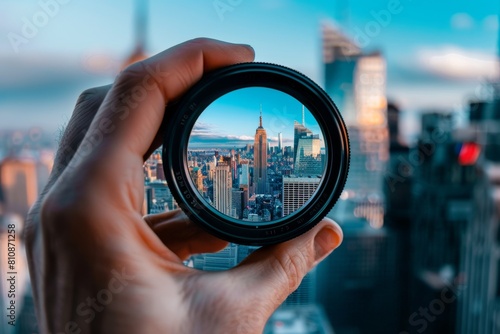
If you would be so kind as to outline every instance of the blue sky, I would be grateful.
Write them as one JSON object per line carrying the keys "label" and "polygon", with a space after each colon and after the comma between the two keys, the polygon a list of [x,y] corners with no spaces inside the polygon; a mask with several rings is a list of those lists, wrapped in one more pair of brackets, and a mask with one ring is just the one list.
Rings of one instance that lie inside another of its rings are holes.
{"label": "blue sky", "polygon": [[[273,89],[258,87],[253,87],[236,90],[221,97],[208,106],[198,119],[193,129],[190,140],[190,146],[194,148],[201,148],[232,147],[240,148],[249,143],[253,145],[256,128],[259,126],[260,109],[262,105],[263,126],[266,131],[268,140],[272,146],[277,146],[278,133],[282,133],[284,146],[293,146],[294,130],[294,121],[302,122],[302,105],[299,101],[285,93]],[[319,138],[323,137],[318,123],[308,109],[304,107],[304,118],[306,126],[315,134],[321,134]]]}
{"label": "blue sky", "polygon": [[[276,0],[197,0],[171,1],[151,0],[149,5],[148,52],[153,54],[188,39],[203,36],[253,45],[256,52],[256,60],[277,63],[297,69],[322,85],[320,22],[336,22],[347,34],[361,41],[365,50],[381,50],[387,60],[388,70],[387,94],[409,114],[408,122],[417,122],[412,116],[419,111],[434,108],[449,110],[458,109],[467,99],[477,97],[481,82],[497,73],[498,69],[494,62],[497,51],[498,15],[500,11],[500,2],[488,0],[464,1],[400,0],[397,13],[388,17],[383,15],[396,0],[324,0],[308,1]],[[68,120],[78,94],[85,88],[111,82],[121,61],[130,53],[133,42],[133,0],[88,1],[66,0],[46,23],[15,53],[8,36],[12,33],[21,34],[25,20],[31,21],[42,9],[39,1],[15,0],[0,0],[0,128],[15,128],[39,125],[50,130],[57,129]],[[226,5],[225,13],[215,8],[221,3]]]}

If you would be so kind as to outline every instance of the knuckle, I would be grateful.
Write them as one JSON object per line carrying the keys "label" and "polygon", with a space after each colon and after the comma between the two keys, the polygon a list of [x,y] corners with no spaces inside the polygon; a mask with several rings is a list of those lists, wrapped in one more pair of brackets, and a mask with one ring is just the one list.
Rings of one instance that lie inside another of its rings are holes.
{"label": "knuckle", "polygon": [[71,227],[75,222],[75,219],[82,221],[95,218],[89,208],[92,204],[84,193],[86,191],[81,186],[78,192],[70,190],[75,184],[71,182],[65,182],[65,184],[56,185],[46,196],[41,203],[40,216],[40,226],[42,233],[51,233],[64,234],[70,231]]}
{"label": "knuckle", "polygon": [[118,85],[130,84],[134,85],[144,72],[144,65],[143,61],[139,61],[129,65],[119,73],[115,81],[115,83],[120,84]]}
{"label": "knuckle", "polygon": [[203,37],[199,37],[188,41],[189,44],[192,44],[197,45],[201,47],[214,43],[214,40],[209,38]]}
{"label": "knuckle", "polygon": [[41,205],[40,216],[40,222],[42,230],[47,231],[55,228],[59,229],[61,222],[66,221],[69,217],[72,205],[58,195],[51,193],[46,196]]}
{"label": "knuckle", "polygon": [[81,94],[80,94],[77,101],[77,105],[80,105],[88,103],[88,101],[92,101],[93,100],[101,95],[101,92],[100,87],[95,87],[84,90]]}
{"label": "knuckle", "polygon": [[297,251],[291,254],[290,253],[284,252],[276,257],[278,268],[283,274],[286,282],[288,283],[288,292],[291,293],[297,289],[301,282],[303,277],[307,274],[309,268],[307,259],[302,253]]}

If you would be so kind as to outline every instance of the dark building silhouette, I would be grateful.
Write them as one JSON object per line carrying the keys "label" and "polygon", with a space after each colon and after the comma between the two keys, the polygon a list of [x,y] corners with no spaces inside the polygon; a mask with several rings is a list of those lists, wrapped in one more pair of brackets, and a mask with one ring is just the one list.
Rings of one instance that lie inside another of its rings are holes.
{"label": "dark building silhouette", "polygon": [[398,271],[398,239],[396,234],[386,228],[374,229],[364,219],[358,219],[351,221],[346,221],[341,224],[344,234],[343,244],[317,267],[317,302],[324,307],[326,314],[337,334],[364,333],[398,333],[399,306]]}
{"label": "dark building silhouette", "polygon": [[461,246],[460,279],[465,287],[458,297],[459,307],[457,321],[457,333],[463,334],[471,332],[481,334],[500,332],[500,102],[496,99],[492,101],[480,101],[472,102],[470,106],[470,120],[469,135],[475,138],[483,149],[476,165],[477,181],[473,189],[473,195],[471,219],[465,230]]}
{"label": "dark building silhouette", "polygon": [[[411,280],[410,311],[419,313],[412,318],[409,313],[408,331],[413,334],[424,330],[428,333],[456,333],[457,302],[443,303],[443,293],[448,300],[458,292],[460,280],[461,247],[465,232],[472,216],[472,192],[474,184],[477,180],[477,174],[475,169],[477,144],[467,140],[455,138],[452,131],[453,119],[450,115],[435,113],[422,115],[422,133],[415,148],[411,150],[407,163],[409,168],[414,169],[414,180],[412,201],[413,205],[411,225]],[[426,306],[431,314],[427,316],[419,311]]]}

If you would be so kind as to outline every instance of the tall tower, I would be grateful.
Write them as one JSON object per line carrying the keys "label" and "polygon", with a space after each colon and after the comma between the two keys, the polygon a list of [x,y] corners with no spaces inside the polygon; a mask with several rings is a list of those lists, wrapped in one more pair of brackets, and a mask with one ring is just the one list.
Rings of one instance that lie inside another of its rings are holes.
{"label": "tall tower", "polygon": [[136,62],[148,58],[145,52],[146,46],[146,33],[148,14],[148,0],[135,0],[135,12],[134,23],[135,39],[134,48],[132,52],[123,64],[123,68]]}
{"label": "tall tower", "polygon": [[25,217],[40,191],[37,172],[37,163],[35,160],[26,158],[7,158],[0,163],[0,183],[3,188],[3,193],[5,204],[5,213],[17,214],[22,217]]}
{"label": "tall tower", "polygon": [[262,108],[261,106],[259,122],[259,126],[256,130],[254,145],[254,181],[256,184],[256,193],[261,194],[267,194],[267,135],[266,131],[263,127],[262,122]]}
{"label": "tall tower", "polygon": [[296,121],[294,121],[294,163],[295,165],[298,153],[298,151],[299,139],[303,137],[307,137],[313,135],[312,131],[306,128],[303,124],[299,123]]}
{"label": "tall tower", "polygon": [[231,216],[232,198],[232,179],[230,165],[224,162],[219,162],[215,170],[213,184],[213,200],[214,206],[217,210],[226,215]]}
{"label": "tall tower", "polygon": [[[342,114],[349,131],[351,155],[349,174],[345,187],[346,193],[350,195],[345,201],[341,201],[332,211],[334,217],[340,220],[345,220],[347,216],[352,216],[354,211],[348,208],[352,204],[357,212],[373,207],[373,198],[378,198],[377,202],[380,210],[383,210],[383,196],[382,189],[385,166],[388,156],[387,104],[385,94],[386,66],[384,57],[378,52],[367,54],[362,51],[357,44],[335,27],[323,25],[323,54],[325,82],[325,89],[338,107]],[[381,221],[364,217],[370,220],[371,225],[375,227],[381,227]],[[364,207],[356,210],[359,206]]]}

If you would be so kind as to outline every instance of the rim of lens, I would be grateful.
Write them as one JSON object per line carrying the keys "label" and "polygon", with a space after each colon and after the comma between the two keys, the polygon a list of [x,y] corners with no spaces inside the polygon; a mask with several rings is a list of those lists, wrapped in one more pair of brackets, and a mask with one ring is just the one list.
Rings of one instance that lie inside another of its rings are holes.
{"label": "rim of lens", "polygon": [[[165,134],[163,145],[163,164],[168,185],[176,201],[190,219],[212,234],[227,241],[250,245],[264,245],[277,243],[294,238],[315,226],[331,209],[339,197],[344,187],[349,166],[349,141],[346,127],[337,108],[328,95],[313,81],[297,71],[278,65],[266,63],[242,63],[222,68],[208,73],[197,83],[175,104],[166,108],[164,124]],[[326,162],[320,182],[310,199],[301,207],[287,216],[268,222],[262,222],[255,224],[230,217],[217,210],[205,200],[193,184],[187,165],[188,144],[193,126],[206,108],[220,97],[234,91],[252,87],[270,88],[287,94],[302,103],[316,120],[324,137]]]}

